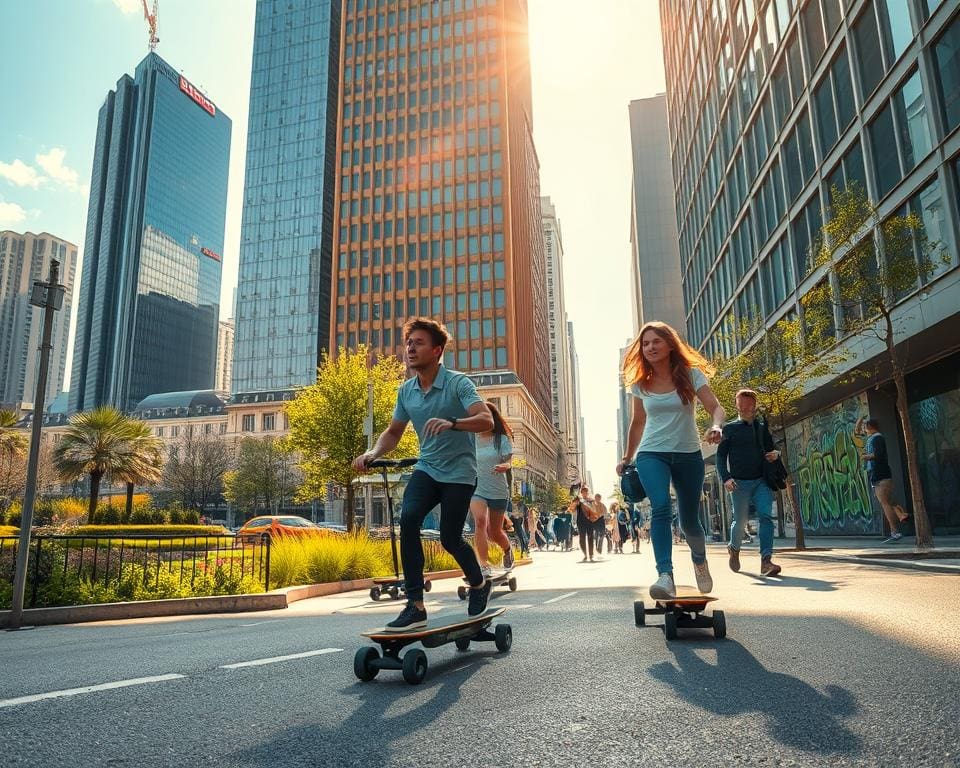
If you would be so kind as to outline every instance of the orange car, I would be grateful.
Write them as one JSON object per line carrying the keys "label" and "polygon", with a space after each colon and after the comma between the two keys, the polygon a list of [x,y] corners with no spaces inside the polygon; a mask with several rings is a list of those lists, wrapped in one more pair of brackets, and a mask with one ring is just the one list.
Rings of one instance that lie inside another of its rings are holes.
{"label": "orange car", "polygon": [[300,516],[286,515],[282,516],[261,516],[255,517],[245,523],[236,533],[236,540],[241,543],[255,543],[265,539],[272,539],[288,535],[329,535],[331,531]]}

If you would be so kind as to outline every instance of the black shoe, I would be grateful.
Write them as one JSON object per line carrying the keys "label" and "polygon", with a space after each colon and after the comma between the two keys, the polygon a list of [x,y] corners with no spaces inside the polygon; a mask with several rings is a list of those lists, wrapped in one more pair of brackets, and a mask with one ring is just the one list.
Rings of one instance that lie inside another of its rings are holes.
{"label": "black shoe", "polygon": [[409,601],[396,619],[386,624],[386,630],[403,631],[425,627],[427,623],[427,615],[425,610],[420,609],[413,603]]}
{"label": "black shoe", "polygon": [[480,587],[471,587],[469,590],[468,611],[468,615],[475,616],[482,613],[486,610],[488,599],[492,589],[492,581],[486,578],[484,582]]}

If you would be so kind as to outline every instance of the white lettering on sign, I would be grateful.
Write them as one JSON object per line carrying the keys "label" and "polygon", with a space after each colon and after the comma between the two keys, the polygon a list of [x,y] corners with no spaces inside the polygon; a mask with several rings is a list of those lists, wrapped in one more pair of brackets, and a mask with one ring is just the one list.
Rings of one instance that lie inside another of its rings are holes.
{"label": "white lettering on sign", "polygon": [[215,105],[201,93],[188,81],[181,75],[179,81],[180,89],[189,96],[199,105],[213,117],[216,113]]}
{"label": "white lettering on sign", "polygon": [[206,256],[219,262],[221,262],[221,255],[205,247],[201,247],[201,253]]}

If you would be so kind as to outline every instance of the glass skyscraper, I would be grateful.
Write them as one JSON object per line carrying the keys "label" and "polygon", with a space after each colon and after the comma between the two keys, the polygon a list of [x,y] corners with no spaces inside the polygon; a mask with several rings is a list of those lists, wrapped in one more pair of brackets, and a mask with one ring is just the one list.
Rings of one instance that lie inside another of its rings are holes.
{"label": "glass skyscraper", "polygon": [[321,349],[326,349],[329,336],[333,206],[340,32],[340,2],[333,0],[257,0],[249,113],[244,202],[236,308],[232,392],[241,393],[290,389],[314,382]]}
{"label": "glass skyscraper", "polygon": [[[960,171],[960,0],[661,0],[669,125],[687,328],[690,339],[710,354],[720,351],[725,321],[760,314],[767,324],[802,311],[800,298],[828,276],[811,261],[834,188],[857,183],[878,206],[880,217],[914,211],[947,258],[925,282],[900,297],[896,314],[918,439],[928,504],[935,527],[960,528],[960,496],[951,457],[960,449],[960,388],[956,373],[960,364],[960,274],[958,268],[958,175]],[[878,415],[891,435],[897,423],[888,389],[880,359],[882,346],[861,340],[855,348],[855,363],[878,372],[858,388],[832,381],[808,394],[796,424],[787,433],[805,526],[814,531],[847,533],[876,532],[879,522],[855,489],[867,487],[855,452],[851,462],[843,447],[856,444],[851,429],[857,415]]]}
{"label": "glass skyscraper", "polygon": [[86,410],[106,403],[129,410],[150,393],[206,389],[214,386],[231,121],[215,104],[153,52],[138,65],[133,78],[123,75],[100,109],[91,185],[69,403],[70,411]]}

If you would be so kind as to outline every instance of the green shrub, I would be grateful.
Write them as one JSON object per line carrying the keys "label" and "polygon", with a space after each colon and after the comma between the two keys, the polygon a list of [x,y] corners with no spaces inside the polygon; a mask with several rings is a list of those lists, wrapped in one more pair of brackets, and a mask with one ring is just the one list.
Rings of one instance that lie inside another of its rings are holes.
{"label": "green shrub", "polygon": [[19,528],[16,526],[4,525],[0,525],[0,536],[19,536]]}
{"label": "green shrub", "polygon": [[12,526],[19,527],[21,521],[22,511],[21,501],[15,499],[9,506],[4,517],[3,522],[8,526]]}
{"label": "green shrub", "polygon": [[119,537],[126,536],[152,536],[161,535],[168,536],[223,535],[227,534],[226,529],[218,525],[161,525],[116,525],[108,526],[88,525],[78,526],[69,531],[70,535]]}

